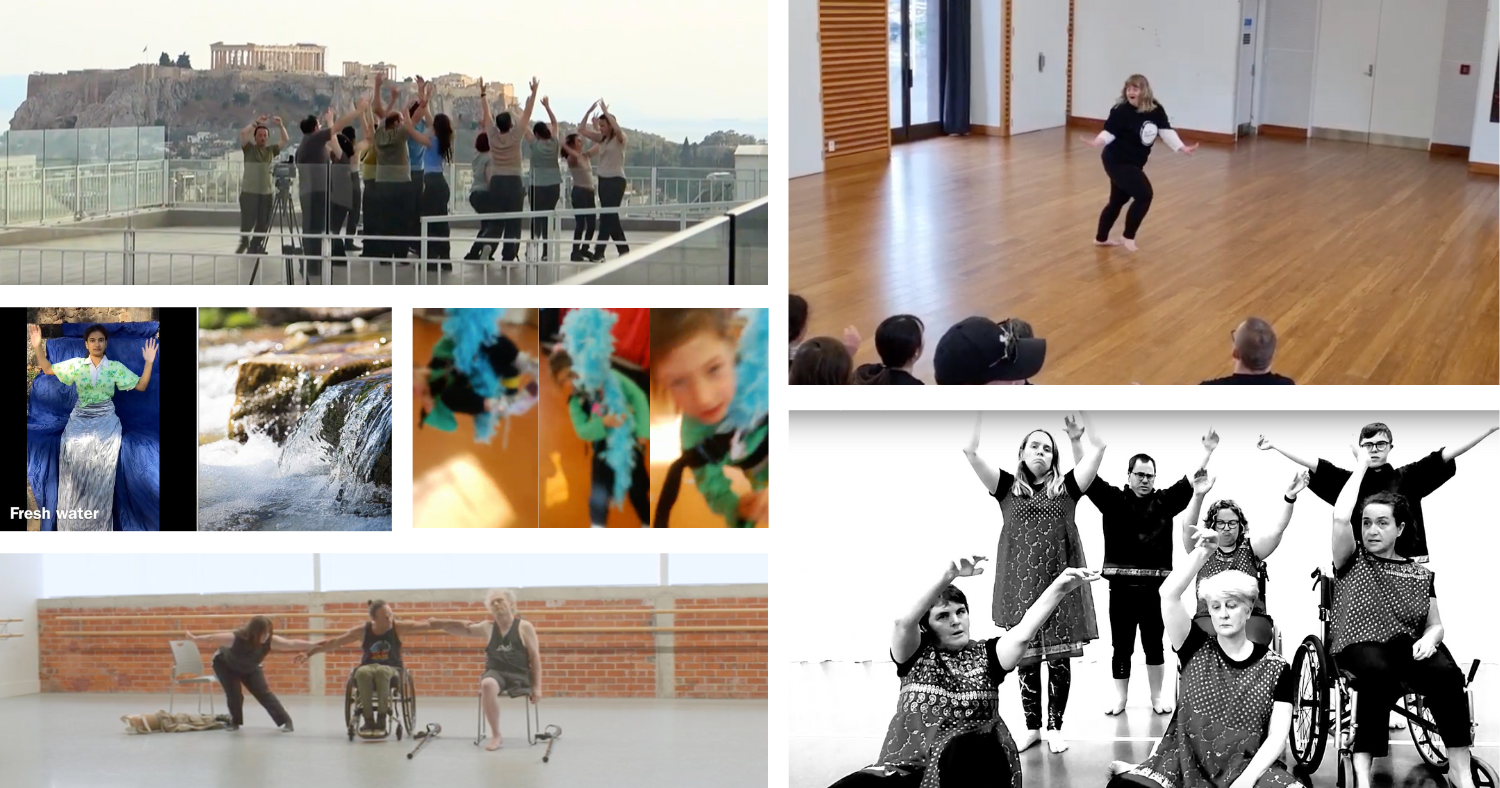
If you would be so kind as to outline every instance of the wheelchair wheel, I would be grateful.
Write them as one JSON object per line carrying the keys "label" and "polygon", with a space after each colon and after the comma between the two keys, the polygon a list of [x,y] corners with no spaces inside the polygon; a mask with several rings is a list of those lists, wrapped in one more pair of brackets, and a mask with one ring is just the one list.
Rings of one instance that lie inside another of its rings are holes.
{"label": "wheelchair wheel", "polygon": [[353,741],[356,735],[353,711],[355,698],[354,699],[355,686],[352,674],[346,682],[344,702],[344,715],[346,722],[347,733],[349,741]]}
{"label": "wheelchair wheel", "polygon": [[402,701],[400,711],[408,734],[414,734],[416,726],[416,695],[414,679],[410,671],[402,671]]}
{"label": "wheelchair wheel", "polygon": [[1324,754],[1329,724],[1329,688],[1331,681],[1328,658],[1321,640],[1314,636],[1307,636],[1298,647],[1291,667],[1297,682],[1297,694],[1293,706],[1294,713],[1289,735],[1289,743],[1298,768],[1309,774],[1316,771]]}
{"label": "wheelchair wheel", "polygon": [[1445,749],[1430,710],[1426,707],[1424,699],[1418,695],[1405,695],[1401,702],[1406,711],[1418,719],[1407,718],[1407,725],[1410,735],[1419,755],[1424,762],[1440,773],[1446,773],[1448,762]]}
{"label": "wheelchair wheel", "polygon": [[1500,783],[1500,776],[1492,766],[1485,761],[1471,754],[1471,775],[1475,788],[1496,788]]}

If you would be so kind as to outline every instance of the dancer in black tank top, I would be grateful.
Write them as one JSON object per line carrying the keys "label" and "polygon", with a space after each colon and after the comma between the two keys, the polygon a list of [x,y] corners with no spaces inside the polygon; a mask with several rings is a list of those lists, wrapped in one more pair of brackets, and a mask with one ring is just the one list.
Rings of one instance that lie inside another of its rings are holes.
{"label": "dancer in black tank top", "polygon": [[[1137,74],[1128,78],[1100,133],[1095,138],[1081,137],[1084,142],[1094,147],[1105,147],[1102,158],[1104,168],[1111,182],[1111,196],[1100,216],[1095,244],[1101,246],[1123,245],[1130,251],[1137,251],[1135,237],[1153,198],[1152,187],[1143,170],[1155,140],[1159,135],[1175,151],[1191,155],[1198,145],[1185,145],[1171,126],[1164,108],[1156,102],[1145,76]],[[1122,241],[1109,240],[1109,233],[1126,203],[1134,201],[1128,212]]]}
{"label": "dancer in black tank top", "polygon": [[391,605],[379,599],[369,602],[370,622],[352,628],[338,637],[315,644],[296,659],[299,664],[315,654],[357,642],[361,644],[361,663],[354,673],[361,701],[362,733],[385,730],[385,721],[389,712],[391,682],[403,668],[401,655],[402,637],[415,633],[436,631],[432,621],[398,621]]}
{"label": "dancer in black tank top", "polygon": [[292,720],[276,696],[270,691],[261,666],[265,658],[273,651],[298,651],[314,646],[310,641],[288,639],[274,634],[271,620],[264,616],[255,616],[244,626],[234,631],[203,635],[186,632],[186,638],[201,646],[217,646],[217,651],[212,662],[214,673],[224,690],[231,717],[230,731],[243,725],[243,689],[249,691],[270,715],[275,723],[285,732],[293,731]]}
{"label": "dancer in black tank top", "polygon": [[540,700],[541,675],[539,645],[534,625],[516,616],[514,595],[511,591],[498,589],[487,593],[486,604],[491,614],[490,620],[474,623],[468,621],[432,619],[433,625],[454,636],[487,638],[485,670],[481,677],[480,687],[484,712],[491,734],[486,749],[492,751],[500,748],[502,740],[499,731],[499,698],[502,693],[510,697],[527,696],[533,705]]}

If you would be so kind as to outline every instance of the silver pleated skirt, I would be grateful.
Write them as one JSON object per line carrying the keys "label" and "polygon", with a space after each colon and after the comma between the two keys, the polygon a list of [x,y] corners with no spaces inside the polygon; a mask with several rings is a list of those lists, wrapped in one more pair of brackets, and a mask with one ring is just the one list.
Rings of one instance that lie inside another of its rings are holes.
{"label": "silver pleated skirt", "polygon": [[[122,429],[111,400],[87,406],[75,406],[61,439],[56,527],[57,531],[107,531],[112,529],[112,507],[117,464],[122,441]],[[94,512],[89,519],[78,515],[82,512]]]}

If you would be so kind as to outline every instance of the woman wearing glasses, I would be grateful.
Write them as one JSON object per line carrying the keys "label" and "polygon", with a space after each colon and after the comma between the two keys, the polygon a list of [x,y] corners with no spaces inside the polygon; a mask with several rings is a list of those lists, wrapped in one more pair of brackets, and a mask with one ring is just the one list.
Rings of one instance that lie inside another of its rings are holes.
{"label": "woman wearing glasses", "polygon": [[[1019,446],[1014,474],[984,461],[977,455],[982,421],[977,418],[972,442],[963,451],[988,493],[995,498],[1003,515],[996,562],[1001,571],[994,586],[992,614],[995,623],[1008,631],[1016,628],[1053,581],[1068,568],[1083,568],[1086,563],[1075,519],[1075,505],[1093,483],[1106,445],[1085,414],[1078,415],[1091,444],[1071,472],[1061,472],[1055,439],[1043,429],[1028,433]],[[1048,747],[1055,754],[1068,749],[1060,731],[1071,683],[1070,658],[1081,656],[1084,644],[1098,637],[1092,594],[1086,585],[1078,594],[1065,598],[1026,644],[1017,667],[1027,731],[1016,739],[1017,750],[1024,750],[1041,740],[1041,662],[1048,662]]]}
{"label": "woman wearing glasses", "polygon": [[[1247,519],[1241,507],[1232,499],[1222,499],[1211,504],[1203,521],[1203,527],[1216,530],[1217,548],[1210,553],[1196,574],[1199,583],[1225,571],[1235,570],[1257,579],[1259,590],[1247,628],[1248,636],[1253,643],[1270,645],[1273,634],[1273,621],[1266,613],[1265,562],[1277,548],[1291,519],[1297,496],[1308,485],[1309,473],[1304,471],[1294,476],[1283,497],[1284,506],[1277,522],[1263,532],[1249,533]],[[1213,633],[1206,602],[1200,596],[1194,621],[1207,632]],[[1185,518],[1182,531],[1183,546],[1190,553],[1195,549],[1194,518]],[[1198,479],[1195,486],[1200,497],[1212,488],[1213,479]]]}

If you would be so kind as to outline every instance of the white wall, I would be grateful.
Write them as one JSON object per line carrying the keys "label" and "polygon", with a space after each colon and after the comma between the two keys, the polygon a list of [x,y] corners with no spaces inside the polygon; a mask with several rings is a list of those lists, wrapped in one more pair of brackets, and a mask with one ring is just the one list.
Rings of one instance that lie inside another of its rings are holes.
{"label": "white wall", "polygon": [[1105,119],[1119,94],[1124,80],[1133,73],[1145,74],[1169,114],[1173,126],[1204,131],[1233,134],[1235,128],[1234,119],[1238,45],[1241,23],[1238,3],[1206,3],[1201,0],[1078,0],[1075,10],[1074,64],[1072,114],[1081,117]]}
{"label": "white wall", "polygon": [[[993,556],[1002,524],[997,504],[986,494],[961,452],[973,433],[973,413],[824,413],[793,413],[791,433],[798,445],[785,472],[840,493],[800,500],[797,549],[778,556],[778,597],[791,600],[804,613],[778,620],[778,640],[791,660],[886,660],[891,624],[957,555]],[[1496,422],[1496,413],[1092,413],[1108,445],[1100,477],[1116,487],[1124,482],[1126,460],[1137,451],[1153,455],[1163,487],[1194,470],[1202,455],[1199,437],[1212,424],[1223,440],[1208,469],[1218,479],[1208,501],[1231,497],[1241,504],[1253,531],[1281,514],[1281,495],[1299,467],[1275,452],[1257,450],[1254,443],[1263,432],[1296,453],[1349,467],[1349,445],[1363,424],[1382,420],[1395,431],[1394,463],[1406,464],[1445,445],[1467,442]],[[1500,548],[1500,532],[1474,525],[1474,504],[1500,473],[1500,436],[1492,436],[1457,461],[1458,475],[1424,501],[1430,550],[1450,648],[1458,660],[1500,661],[1500,631],[1476,623],[1493,618],[1487,599],[1495,595],[1493,557]],[[1331,506],[1304,492],[1281,545],[1268,561],[1268,605],[1289,645],[1318,628],[1309,572],[1330,561]],[[1031,428],[1047,428],[1059,441],[1064,467],[1073,467],[1060,413],[986,413],[979,453],[993,465],[1014,468],[1016,447]],[[976,638],[999,634],[987,615],[998,567],[990,566],[984,575],[958,582],[970,599]],[[1102,566],[1102,532],[1098,511],[1086,500],[1078,504],[1077,519],[1088,567]],[[1101,638],[1085,648],[1085,660],[1108,662],[1108,586],[1102,581],[1092,587]],[[825,604],[838,611],[831,620]]]}
{"label": "white wall", "polygon": [[1003,79],[1003,9],[1000,0],[972,0],[971,11],[971,123],[993,127],[1001,127]]}
{"label": "white wall", "polygon": [[0,554],[0,619],[23,619],[22,623],[8,625],[8,632],[24,637],[0,639],[0,698],[39,693],[39,644],[36,627],[36,601],[42,594],[42,556],[37,554]]}
{"label": "white wall", "polygon": [[1500,124],[1490,122],[1490,113],[1496,76],[1497,55],[1497,26],[1500,22],[1496,0],[1489,0],[1488,12],[1484,27],[1485,35],[1483,52],[1478,70],[1480,75],[1475,106],[1473,129],[1470,146],[1470,161],[1500,165]]}
{"label": "white wall", "polygon": [[822,156],[823,125],[821,104],[819,99],[821,80],[818,39],[818,0],[791,0],[789,11],[789,30],[788,39],[789,59],[788,120],[789,124],[788,171],[791,178],[822,172],[824,168]]}
{"label": "white wall", "polygon": [[[1448,0],[1442,56],[1436,94],[1436,105],[1431,142],[1468,147],[1474,126],[1475,108],[1474,96],[1479,89],[1480,76],[1483,72],[1482,61],[1487,0]],[[1460,75],[1460,64],[1468,64],[1471,70],[1469,75]]]}

